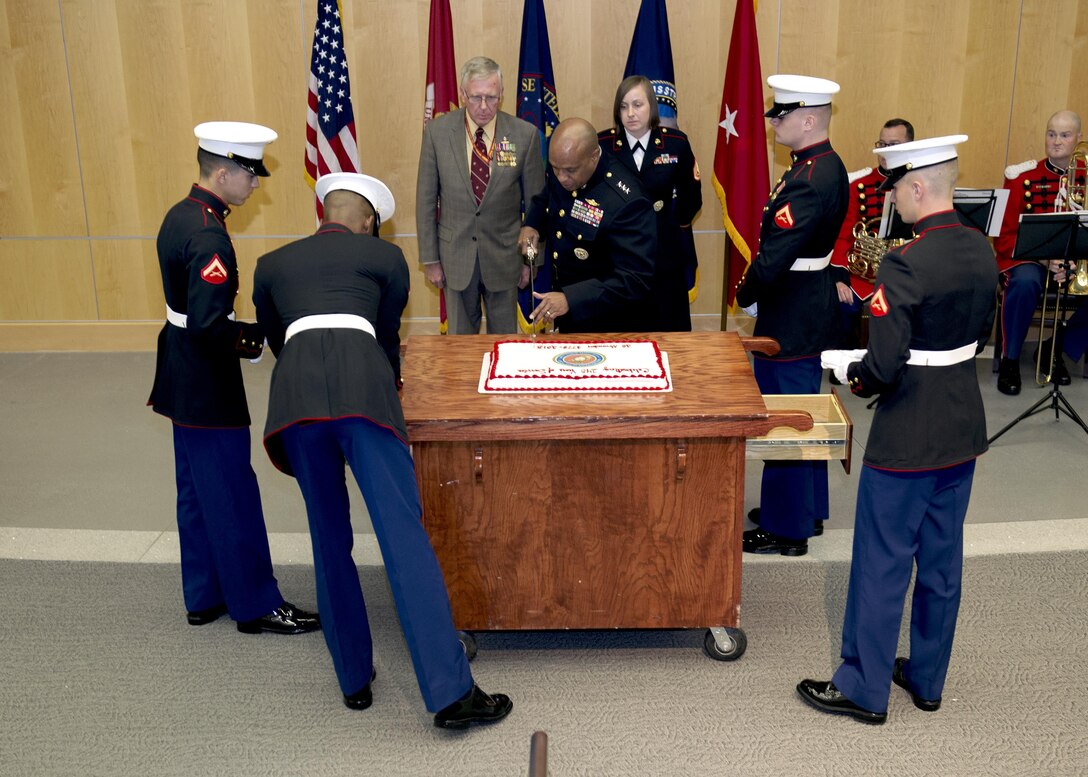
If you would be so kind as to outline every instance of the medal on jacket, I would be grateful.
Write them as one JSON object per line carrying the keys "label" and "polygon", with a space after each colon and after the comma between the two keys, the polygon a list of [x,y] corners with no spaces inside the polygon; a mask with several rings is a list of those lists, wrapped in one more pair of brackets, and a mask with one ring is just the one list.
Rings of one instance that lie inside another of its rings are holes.
{"label": "medal on jacket", "polygon": [[516,145],[505,137],[498,143],[495,156],[496,165],[500,167],[517,167],[516,152]]}
{"label": "medal on jacket", "polygon": [[575,199],[571,206],[570,215],[573,218],[595,227],[599,227],[603,219],[604,213],[604,209],[594,202]]}

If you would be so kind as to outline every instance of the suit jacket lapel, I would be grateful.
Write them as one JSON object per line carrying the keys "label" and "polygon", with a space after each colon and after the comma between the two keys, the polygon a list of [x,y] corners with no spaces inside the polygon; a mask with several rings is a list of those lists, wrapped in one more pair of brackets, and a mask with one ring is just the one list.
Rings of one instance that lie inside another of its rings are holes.
{"label": "suit jacket lapel", "polygon": [[511,129],[509,124],[507,115],[500,111],[496,114],[495,133],[494,142],[492,146],[492,156],[490,162],[490,172],[489,183],[482,202],[487,200],[491,191],[495,188],[496,180],[502,176],[506,175],[509,168],[503,167],[499,167],[496,163],[496,152],[500,142],[505,136],[509,141],[509,133]]}
{"label": "suit jacket lapel", "polygon": [[465,120],[465,109],[459,109],[461,121],[453,123],[451,127],[449,137],[451,153],[460,172],[465,186],[472,197],[471,179],[467,155]]}

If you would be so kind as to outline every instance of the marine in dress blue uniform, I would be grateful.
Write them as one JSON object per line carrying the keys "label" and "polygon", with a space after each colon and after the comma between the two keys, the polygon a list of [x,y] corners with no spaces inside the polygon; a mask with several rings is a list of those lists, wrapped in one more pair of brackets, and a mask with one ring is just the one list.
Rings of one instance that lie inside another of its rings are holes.
{"label": "marine in dress blue uniform", "polygon": [[537,297],[543,300],[531,316],[554,314],[556,328],[563,333],[651,331],[656,317],[649,297],[657,238],[654,212],[637,179],[626,166],[600,152],[594,128],[582,119],[567,119],[556,127],[549,144],[549,164],[545,189],[532,200],[518,242],[523,254],[528,240],[535,246],[544,240],[553,264],[553,291]]}
{"label": "marine in dress blue uniform", "polygon": [[[827,138],[831,96],[840,88],[832,81],[804,76],[778,75],[767,78],[775,93],[775,103],[768,112],[777,140],[792,148],[791,164],[773,188],[762,217],[759,251],[739,285],[736,297],[738,304],[756,314],[755,335],[775,338],[782,348],[774,358],[755,354],[753,368],[758,387],[765,394],[819,394],[822,374],[818,353],[836,343],[838,304],[829,260],[847,209],[847,171]],[[744,532],[744,551],[799,556],[807,552],[807,539],[815,534],[816,522],[828,518],[827,462],[794,461],[768,462],[764,464],[759,513],[760,528]]]}
{"label": "marine in dress blue uniform", "polygon": [[[917,707],[930,712],[939,707],[952,648],[961,590],[963,527],[977,457],[988,449],[984,412],[974,360],[994,321],[997,272],[986,236],[962,224],[950,205],[957,171],[956,145],[967,138],[961,135],[915,141],[886,150],[897,207],[918,237],[884,256],[878,272],[867,351],[828,351],[823,362],[846,380],[855,396],[878,398],[859,483],[852,560],[842,642],[842,663],[830,682],[805,680],[797,687],[802,699],[823,711],[851,715],[867,723],[884,723],[892,681],[909,691]],[[914,565],[917,571],[911,607],[910,656],[895,658],[903,606]]]}
{"label": "marine in dress blue uniform", "polygon": [[650,294],[657,309],[657,321],[652,325],[655,331],[691,331],[691,324],[688,285],[688,268],[697,264],[690,226],[702,205],[700,173],[687,136],[678,129],[661,126],[652,84],[642,76],[631,76],[620,84],[615,99],[613,128],[600,132],[597,138],[603,154],[617,158],[627,169],[629,176],[637,177],[655,212],[657,229],[657,250]]}
{"label": "marine in dress blue uniform", "polygon": [[440,726],[457,727],[504,717],[512,706],[507,696],[485,694],[474,685],[467,659],[456,633],[442,573],[422,523],[422,510],[399,397],[399,327],[409,290],[408,269],[400,249],[376,237],[376,225],[393,214],[394,201],[387,187],[376,179],[361,174],[337,173],[321,177],[314,188],[325,207],[325,221],[315,234],[260,257],[254,279],[254,304],[277,362],[273,372],[264,444],[276,468],[295,477],[305,499],[313,546],[318,603],[323,613],[324,632],[346,706],[363,710],[372,703],[373,654],[366,607],[352,554],[353,537],[344,468],[349,466],[364,496],[424,701]]}
{"label": "marine in dress blue uniform", "polygon": [[[1045,285],[1047,268],[1037,261],[1017,261],[1014,256],[1020,218],[1022,214],[1049,213],[1065,205],[1059,205],[1060,182],[1076,144],[1082,138],[1081,121],[1078,115],[1070,111],[1060,111],[1048,120],[1045,142],[1048,156],[1038,160],[1029,160],[1006,168],[1004,186],[1010,193],[999,236],[994,241],[997,262],[1004,286],[1000,323],[1002,340],[1002,353],[999,365],[998,388],[1003,394],[1018,395],[1022,386],[1019,364],[1022,347]],[[1068,385],[1071,380],[1059,348],[1055,355],[1052,380],[1061,385]],[[1088,326],[1088,309],[1082,306],[1068,323],[1075,329]],[[1075,338],[1069,355],[1076,360],[1084,351]],[[1051,351],[1046,347],[1043,355]]]}
{"label": "marine in dress blue uniform", "polygon": [[224,222],[232,205],[241,205],[257,186],[257,176],[269,175],[263,163],[263,147],[276,138],[276,132],[258,125],[230,122],[212,122],[196,126],[202,182],[193,185],[188,196],[168,210],[158,234],[157,247],[168,318],[158,337],[156,371],[149,406],[172,420],[178,495],[177,506],[184,597],[190,624],[203,625],[228,612],[241,630],[298,633],[319,628],[318,618],[283,601],[274,577],[256,477],[250,465],[249,416],[239,360],[260,356],[264,337],[257,325],[234,321],[233,308],[239,285],[236,256]]}

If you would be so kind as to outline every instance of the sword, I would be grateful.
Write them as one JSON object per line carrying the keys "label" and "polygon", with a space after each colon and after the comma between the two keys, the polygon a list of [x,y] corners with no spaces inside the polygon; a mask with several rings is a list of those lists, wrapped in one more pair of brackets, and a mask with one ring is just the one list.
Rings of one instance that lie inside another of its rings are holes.
{"label": "sword", "polygon": [[[526,249],[526,258],[529,264],[530,276],[530,293],[533,306],[536,307],[537,303],[535,296],[535,279],[536,269],[535,264],[536,252],[531,243],[527,242]],[[537,333],[537,320],[534,318],[530,325],[530,330],[531,340],[535,342]]]}

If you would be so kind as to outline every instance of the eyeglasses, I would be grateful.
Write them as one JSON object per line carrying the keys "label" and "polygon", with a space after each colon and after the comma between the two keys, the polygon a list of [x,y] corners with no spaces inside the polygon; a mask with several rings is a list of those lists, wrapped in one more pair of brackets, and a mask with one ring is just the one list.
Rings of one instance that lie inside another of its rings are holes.
{"label": "eyeglasses", "polygon": [[478,106],[485,102],[489,106],[496,106],[500,100],[499,96],[470,95],[465,99],[474,106]]}
{"label": "eyeglasses", "polygon": [[875,148],[885,148],[901,144],[901,141],[894,141],[886,142],[881,140],[877,140],[875,144]]}

